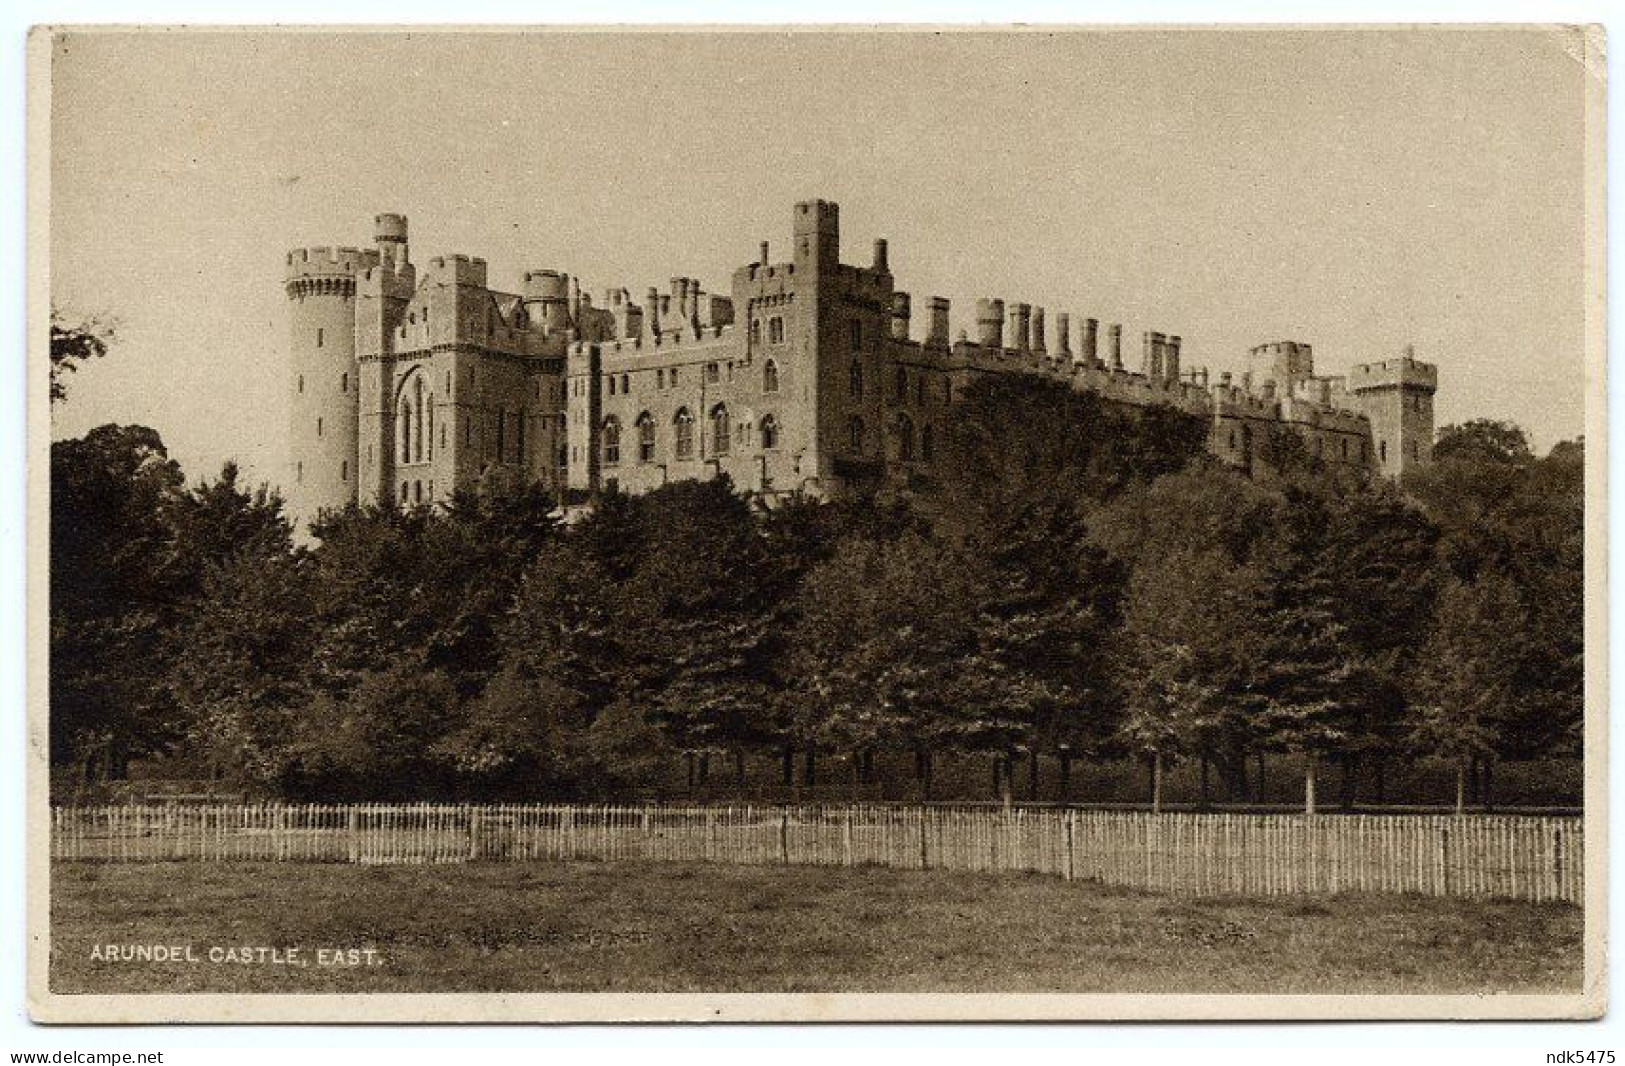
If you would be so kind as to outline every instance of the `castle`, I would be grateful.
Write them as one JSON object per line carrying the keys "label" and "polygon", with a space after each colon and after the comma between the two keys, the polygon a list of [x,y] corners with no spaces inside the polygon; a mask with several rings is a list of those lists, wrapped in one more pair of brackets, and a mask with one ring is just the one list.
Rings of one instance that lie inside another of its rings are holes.
{"label": "castle", "polygon": [[1181,367],[1181,337],[1144,331],[1136,370],[1124,366],[1122,327],[1084,318],[1075,344],[1070,316],[1057,313],[1050,333],[1044,308],[986,298],[976,303],[974,331],[951,336],[949,300],[933,296],[917,331],[910,294],[896,290],[885,240],[876,240],[869,266],[841,262],[838,205],[815,200],[795,205],[790,258],[774,263],[764,241],[757,261],[734,271],[727,295],[706,292],[694,278],[672,277],[668,291],[611,289],[597,305],[574,278],[554,270],[528,271],[517,294],[490,288],[485,260],[458,255],[432,258],[421,271],[409,258],[407,219],[394,213],[377,216],[373,249],[309,247],[288,253],[284,286],[291,305],[292,466],[285,487],[290,513],[301,521],[351,502],[429,505],[489,476],[541,483],[564,499],[614,486],[637,493],[676,479],[729,475],[737,486],[767,499],[794,492],[825,496],[858,486],[905,482],[938,462],[937,439],[956,399],[979,374],[1016,372],[1045,375],[1124,404],[1173,406],[1210,425],[1209,448],[1226,461],[1251,470],[1275,429],[1289,426],[1326,463],[1392,476],[1429,460],[1437,371],[1411,354],[1355,367],[1342,377],[1315,376],[1310,345],[1288,341],[1255,346],[1239,379]]}

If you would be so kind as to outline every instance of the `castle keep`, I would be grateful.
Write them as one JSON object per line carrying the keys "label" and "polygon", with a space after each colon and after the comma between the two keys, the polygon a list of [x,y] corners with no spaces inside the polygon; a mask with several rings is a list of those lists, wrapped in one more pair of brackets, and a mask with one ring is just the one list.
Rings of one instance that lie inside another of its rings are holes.
{"label": "castle keep", "polygon": [[610,289],[597,304],[575,278],[552,269],[529,270],[516,294],[490,288],[484,259],[453,255],[412,263],[404,216],[378,215],[372,249],[311,247],[287,254],[285,284],[291,312],[292,464],[285,487],[290,511],[300,522],[352,502],[428,505],[484,478],[507,478],[587,493],[614,485],[635,493],[678,479],[728,475],[741,488],[768,498],[796,492],[825,496],[859,485],[898,483],[938,462],[936,443],[956,397],[981,373],[1039,373],[1128,405],[1172,405],[1210,425],[1209,448],[1228,462],[1251,470],[1276,428],[1290,427],[1322,461],[1392,477],[1430,459],[1436,368],[1411,353],[1355,367],[1344,377],[1315,376],[1310,345],[1283,341],[1253,348],[1241,377],[1182,367],[1181,336],[1143,331],[1135,367],[1126,366],[1122,326],[1055,314],[1051,330],[1044,308],[992,299],[977,300],[972,330],[951,331],[949,300],[931,297],[917,326],[912,295],[896,289],[885,240],[876,240],[868,266],[842,263],[837,204],[816,200],[794,206],[790,257],[774,263],[764,241],[757,261],[735,270],[726,295],[707,292],[691,277],[672,277],[665,291]]}

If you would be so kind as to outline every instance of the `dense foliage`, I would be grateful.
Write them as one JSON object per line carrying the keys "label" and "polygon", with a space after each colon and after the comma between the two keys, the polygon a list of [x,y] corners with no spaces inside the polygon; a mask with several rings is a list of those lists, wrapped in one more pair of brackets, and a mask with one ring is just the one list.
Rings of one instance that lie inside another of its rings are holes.
{"label": "dense foliage", "polygon": [[51,759],[79,779],[118,777],[133,756],[184,758],[257,793],[293,798],[590,798],[655,793],[673,761],[775,759],[810,779],[822,755],[870,775],[876,752],[908,754],[929,796],[933,759],[945,753],[984,752],[1008,795],[1013,762],[1026,754],[1202,761],[1233,796],[1247,796],[1249,760],[1283,751],[1348,768],[1429,754],[1459,761],[1465,777],[1499,760],[1577,754],[1581,732],[1583,451],[1577,441],[1536,458],[1516,426],[1478,422],[1442,431],[1435,463],[1402,486],[1336,477],[1284,441],[1269,472],[1247,477],[1204,453],[1202,424],[1166,409],[1132,411],[1039,380],[991,379],[969,391],[942,446],[944,475],[895,498],[759,507],[723,480],[676,483],[637,499],[612,494],[569,516],[540,491],[489,487],[433,512],[352,508],[314,523],[312,544],[297,544],[275,494],[240,486],[235,468],[190,488],[153,430],[109,425],[52,447]]}

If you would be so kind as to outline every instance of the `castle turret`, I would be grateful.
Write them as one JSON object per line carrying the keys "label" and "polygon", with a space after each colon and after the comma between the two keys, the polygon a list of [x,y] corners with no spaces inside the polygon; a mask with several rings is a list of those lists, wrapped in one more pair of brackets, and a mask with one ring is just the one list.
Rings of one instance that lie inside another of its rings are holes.
{"label": "castle turret", "polygon": [[1437,387],[1437,366],[1416,359],[1413,348],[1407,345],[1401,357],[1351,367],[1346,377],[1345,388],[1357,407],[1370,420],[1377,468],[1388,477],[1401,477],[1406,471],[1430,463],[1434,429],[1434,397]]}
{"label": "castle turret", "polygon": [[[289,514],[298,530],[324,510],[344,508],[357,499],[358,411],[359,386],[355,345],[357,274],[379,266],[381,252],[375,249],[316,247],[294,250],[286,255],[284,289],[289,302],[290,439],[292,467],[282,479]],[[398,221],[399,244],[390,236],[391,255],[404,255],[405,220],[397,216],[380,216]]]}
{"label": "castle turret", "polygon": [[839,208],[835,203],[821,200],[814,200],[796,204],[793,231],[794,262],[798,270],[827,274],[836,273],[839,265]]}

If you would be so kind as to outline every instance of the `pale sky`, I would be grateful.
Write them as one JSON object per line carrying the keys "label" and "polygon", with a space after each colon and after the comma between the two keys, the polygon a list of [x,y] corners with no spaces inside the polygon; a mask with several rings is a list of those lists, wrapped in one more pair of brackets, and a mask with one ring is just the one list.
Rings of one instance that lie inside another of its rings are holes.
{"label": "pale sky", "polygon": [[635,294],[682,274],[719,293],[765,238],[788,259],[791,204],[815,196],[840,202],[844,260],[867,264],[873,239],[887,237],[898,287],[914,294],[916,337],[930,295],[953,298],[953,331],[969,327],[975,298],[997,296],[1124,327],[1126,359],[1136,366],[1142,329],[1181,334],[1184,365],[1240,370],[1248,346],[1283,339],[1312,342],[1321,373],[1396,354],[1407,343],[1439,367],[1438,424],[1485,416],[1519,422],[1541,449],[1582,432],[1583,71],[1574,37],[1541,31],[1226,32],[662,34],[93,33],[62,39],[53,69],[52,245],[53,303],[71,316],[110,314],[121,323],[113,353],[74,376],[53,424],[58,437],[110,421],[154,426],[194,481],[236,456],[255,480],[279,480],[286,452],[283,256],[293,246],[369,244],[375,213],[407,213],[415,261],[455,251],[488,259],[493,287],[514,291],[523,269],[556,268],[580,276],[589,293],[624,284]]}

